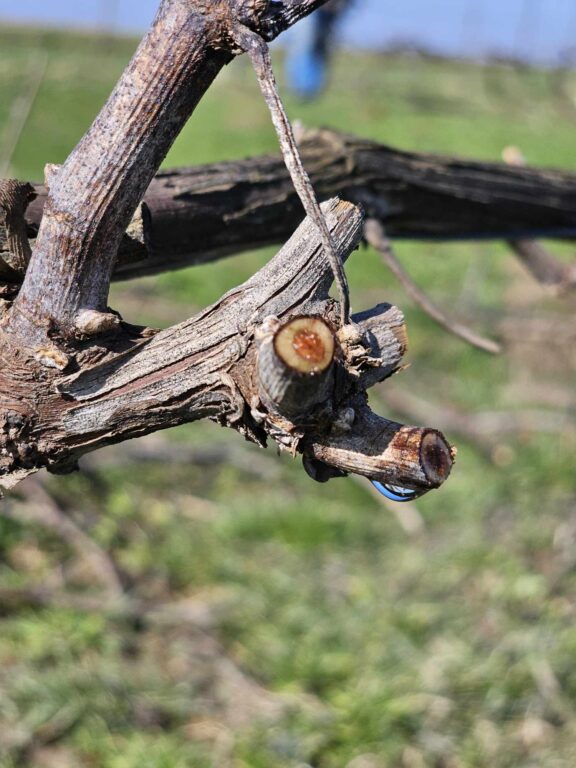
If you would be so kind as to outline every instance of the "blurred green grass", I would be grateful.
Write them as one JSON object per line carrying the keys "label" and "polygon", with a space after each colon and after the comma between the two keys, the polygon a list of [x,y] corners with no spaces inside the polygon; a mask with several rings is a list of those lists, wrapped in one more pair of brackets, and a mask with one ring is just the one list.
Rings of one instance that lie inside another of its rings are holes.
{"label": "blurred green grass", "polygon": [[[58,502],[116,560],[132,599],[201,605],[208,619],[163,624],[122,613],[91,612],[70,606],[0,605],[0,766],[30,766],[302,768],[533,768],[571,768],[576,762],[575,588],[576,492],[573,463],[576,440],[568,426],[564,433],[511,435],[501,439],[490,457],[457,436],[459,461],[447,487],[417,503],[427,528],[411,538],[363,484],[347,480],[316,487],[296,463],[247,449],[247,461],[207,466],[118,464],[113,452],[108,465],[48,483]],[[518,145],[530,163],[576,168],[573,139],[576,104],[557,95],[553,73],[410,57],[342,54],[336,58],[332,87],[317,103],[287,102],[289,114],[310,126],[327,125],[405,148],[498,159],[505,145]],[[406,310],[410,337],[409,368],[393,384],[431,401],[472,412],[549,405],[568,397],[574,408],[575,353],[549,338],[509,338],[506,356],[491,359],[441,332],[410,303],[371,250],[355,253],[349,267],[354,308],[360,309],[388,299]],[[136,43],[67,33],[12,29],[0,31],[0,142],[7,136],[15,103],[26,94],[40,61],[47,61],[46,73],[12,159],[13,175],[39,180],[45,162],[61,163],[94,118]],[[398,253],[414,278],[442,303],[487,333],[503,333],[510,318],[523,330],[528,320],[541,317],[573,325],[573,306],[561,304],[533,286],[499,244],[398,244]],[[223,73],[173,147],[165,165],[189,165],[276,151],[276,140],[249,66],[239,59]],[[164,325],[185,317],[249,275],[270,257],[269,250],[114,288],[111,302],[130,320]],[[95,575],[65,543],[39,526],[0,517],[0,588],[68,584],[80,595],[93,592]],[[239,443],[239,438],[203,424],[174,430],[169,438],[183,447]],[[383,409],[383,387],[372,398]]]}

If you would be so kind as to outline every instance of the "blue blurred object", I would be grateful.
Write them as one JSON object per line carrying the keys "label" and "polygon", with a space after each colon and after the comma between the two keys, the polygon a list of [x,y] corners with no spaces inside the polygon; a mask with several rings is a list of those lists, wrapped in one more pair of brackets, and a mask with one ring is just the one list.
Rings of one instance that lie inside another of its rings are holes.
{"label": "blue blurred object", "polygon": [[387,484],[380,483],[379,481],[372,480],[371,482],[376,489],[384,496],[390,500],[396,502],[406,502],[411,501],[417,498],[422,494],[417,491]]}
{"label": "blue blurred object", "polygon": [[289,87],[299,97],[305,99],[312,99],[322,90],[326,82],[327,70],[327,60],[326,51],[317,51],[315,43],[318,33],[319,24],[316,15],[314,13],[300,22],[295,32],[293,43],[288,53],[286,63],[286,75]]}
{"label": "blue blurred object", "polygon": [[322,91],[326,84],[328,73],[329,52],[336,23],[342,13],[349,4],[349,0],[334,0],[316,11],[298,23],[293,31],[292,42],[288,50],[285,67],[288,86],[299,98],[307,100],[313,99]]}

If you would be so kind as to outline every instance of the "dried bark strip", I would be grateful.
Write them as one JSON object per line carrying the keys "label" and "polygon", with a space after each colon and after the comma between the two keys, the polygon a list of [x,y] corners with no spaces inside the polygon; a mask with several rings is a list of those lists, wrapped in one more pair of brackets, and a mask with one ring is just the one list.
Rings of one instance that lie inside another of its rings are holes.
{"label": "dried bark strip", "polygon": [[[28,183],[24,183],[11,179],[0,179],[0,226],[3,226],[5,233],[5,247],[0,249],[0,257],[4,268],[0,272],[0,278],[10,282],[14,279],[21,280],[29,264],[31,253],[31,247],[28,240],[25,213],[29,204],[36,196],[33,187]],[[4,267],[7,263],[9,270]]]}
{"label": "dried bark strip", "polygon": [[240,27],[235,30],[235,38],[242,49],[246,51],[250,58],[259,82],[260,88],[269,109],[272,121],[276,131],[285,163],[295,189],[306,213],[315,223],[321,235],[326,256],[331,265],[339,294],[341,311],[341,325],[348,324],[350,317],[350,302],[348,282],[343,265],[338,259],[326,224],[322,216],[317,198],[301,159],[294,132],[279,94],[273,70],[269,48],[259,35],[244,27]]}
{"label": "dried bark strip", "polygon": [[490,354],[499,355],[502,351],[502,346],[493,340],[482,336],[462,323],[450,317],[432,301],[428,295],[414,283],[397,258],[391,243],[379,221],[371,219],[366,222],[365,231],[367,242],[381,254],[384,262],[400,283],[410,298],[441,327],[469,344]]}

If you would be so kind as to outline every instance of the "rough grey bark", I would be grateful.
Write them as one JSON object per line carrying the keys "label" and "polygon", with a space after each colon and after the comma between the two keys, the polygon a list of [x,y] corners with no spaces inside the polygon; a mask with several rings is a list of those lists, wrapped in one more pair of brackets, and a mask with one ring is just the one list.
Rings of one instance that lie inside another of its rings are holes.
{"label": "rough grey bark", "polygon": [[105,313],[111,273],[122,236],[138,204],[171,145],[220,70],[240,51],[233,39],[236,26],[248,25],[270,36],[322,3],[322,0],[292,0],[271,4],[266,0],[162,0],[156,18],[103,109],[53,181],[31,261],[21,290],[13,306],[7,326],[11,332],[40,339],[48,326],[68,335],[74,332],[76,314],[85,309]]}
{"label": "rough grey bark", "polygon": [[[61,169],[48,168],[49,196],[25,278],[15,300],[0,303],[0,485],[7,488],[43,466],[55,472],[71,471],[80,456],[97,448],[199,418],[211,418],[262,445],[270,438],[292,453],[303,452],[310,472],[336,476],[352,470],[385,482],[398,482],[422,492],[438,487],[450,473],[454,454],[444,438],[434,430],[400,426],[374,416],[367,406],[366,386],[398,370],[405,347],[405,328],[393,308],[380,308],[344,325],[328,292],[333,278],[317,225],[307,218],[285,247],[261,272],[191,320],[161,332],[127,325],[105,305],[118,245],[131,219],[131,234],[146,241],[147,206],[138,204],[169,145],[220,68],[239,52],[235,43],[238,24],[268,39],[324,0],[217,0],[162,0],[156,20],[93,126]],[[324,401],[296,418],[262,402],[257,372],[258,342],[264,328],[302,314],[319,315],[329,327],[338,350],[332,386],[323,391]],[[361,211],[349,203],[333,200],[322,208],[337,257],[344,260],[361,240],[363,221]],[[23,229],[22,212],[10,209],[20,233]]]}
{"label": "rough grey bark", "polygon": [[[42,465],[54,471],[68,471],[83,454],[103,446],[196,419],[208,418],[233,428],[262,445],[270,436],[284,449],[317,459],[338,473],[350,471],[394,483],[400,461],[402,484],[422,491],[438,487],[448,475],[452,464],[451,450],[442,436],[430,430],[400,426],[374,416],[366,404],[366,386],[399,369],[405,349],[405,331],[397,310],[386,306],[356,317],[356,324],[339,328],[336,303],[327,296],[333,278],[313,223],[307,219],[276,257],[244,285],[233,290],[216,303],[185,323],[157,333],[124,325],[109,341],[114,350],[91,346],[81,349],[60,375],[48,376],[42,360],[21,359],[20,366],[0,371],[0,388],[4,408],[0,431],[0,484],[8,488]],[[261,400],[256,364],[258,340],[271,318],[285,319],[305,313],[323,317],[335,330],[339,352],[335,381],[320,410],[292,422],[289,417],[268,408]],[[340,258],[344,258],[358,245],[362,231],[362,215],[350,204],[334,200],[322,207]],[[30,375],[45,385],[29,391]],[[368,421],[371,426],[368,442],[363,427]],[[373,451],[376,436],[379,453]]]}
{"label": "rough grey bark", "polygon": [[[576,175],[556,170],[512,167],[508,165],[402,152],[380,144],[326,130],[304,132],[300,145],[303,160],[320,200],[337,194],[364,207],[368,216],[384,223],[389,238],[426,239],[506,239],[547,236],[565,239],[576,238]],[[254,248],[285,242],[304,214],[281,157],[265,156],[241,161],[163,171],[152,180],[131,231],[122,240],[113,278],[124,279],[210,261]],[[35,184],[36,198],[26,211],[29,238],[36,238],[46,199],[46,186]],[[0,254],[5,246],[5,236],[0,224]]]}
{"label": "rough grey bark", "polygon": [[49,323],[69,332],[74,328],[76,314],[83,309],[105,312],[111,273],[120,241],[140,200],[170,146],[219,71],[232,58],[230,53],[215,48],[224,30],[214,25],[202,6],[182,0],[163,0],[152,28],[145,37],[102,111],[52,182],[32,259],[21,290],[13,308],[9,326],[12,332],[36,335],[38,327]]}

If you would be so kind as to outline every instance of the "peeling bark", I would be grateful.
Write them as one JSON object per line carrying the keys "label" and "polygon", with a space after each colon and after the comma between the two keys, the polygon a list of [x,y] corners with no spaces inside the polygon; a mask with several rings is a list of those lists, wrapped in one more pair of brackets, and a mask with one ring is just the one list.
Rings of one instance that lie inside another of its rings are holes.
{"label": "peeling bark", "polygon": [[19,283],[23,277],[30,261],[31,248],[27,235],[27,227],[25,219],[25,213],[28,205],[36,196],[33,187],[29,184],[10,179],[2,179],[0,183],[0,226],[4,227],[5,239],[5,247],[0,250],[0,280],[5,283]]}
{"label": "peeling bark", "polygon": [[[367,405],[366,387],[398,370],[407,344],[401,312],[385,304],[350,321],[328,295],[334,276],[323,244],[327,238],[335,244],[335,256],[342,261],[357,247],[363,232],[363,213],[351,203],[332,200],[321,208],[329,232],[322,233],[315,216],[306,219],[275,258],[255,276],[189,321],[162,331],[131,326],[107,308],[108,289],[119,245],[126,229],[144,250],[150,249],[152,213],[140,200],[170,145],[219,70],[237,53],[238,24],[251,29],[250,34],[269,39],[325,0],[162,0],[156,20],[96,121],[61,169],[47,168],[50,191],[28,267],[16,300],[0,305],[0,486],[8,488],[44,466],[54,473],[74,470],[81,456],[100,447],[201,418],[210,418],[263,446],[270,437],[283,449],[301,454],[318,473],[344,474],[350,471],[392,481],[422,492],[438,487],[450,473],[454,455],[445,440],[433,430],[407,427],[374,417]],[[317,379],[322,389],[297,416],[263,400],[258,371],[258,346],[272,319],[282,325],[301,315],[321,317],[334,341],[333,376]],[[18,230],[17,256],[25,257],[24,206],[10,201],[6,217],[8,235]],[[12,269],[22,271],[28,258],[21,258]]]}
{"label": "peeling bark", "polygon": [[279,4],[269,4],[268,0],[162,0],[155,20],[96,120],[53,180],[29,268],[6,327],[9,332],[37,340],[54,328],[66,335],[74,334],[76,314],[84,309],[105,312],[111,274],[122,237],[145,191],[173,142],[220,70],[240,52],[234,40],[234,30],[240,23],[270,37],[319,5],[325,0],[288,0]]}
{"label": "peeling bark", "polygon": [[[300,144],[303,161],[320,200],[339,195],[364,207],[368,216],[383,223],[390,239],[506,239],[547,236],[568,239],[576,238],[576,174],[556,170],[512,167],[508,165],[397,151],[382,144],[325,130],[304,132]],[[133,224],[121,242],[113,279],[125,279],[219,259],[242,251],[285,242],[304,215],[281,157],[265,156],[241,161],[163,171],[152,180]],[[36,238],[46,198],[46,186],[33,186],[38,198],[29,205],[26,215],[29,238]],[[0,253],[5,237],[0,224]]]}
{"label": "peeling bark", "polygon": [[[376,422],[393,447],[374,456],[372,446],[376,427],[365,437],[360,426],[371,417],[365,401],[365,386],[399,369],[405,349],[405,332],[399,311],[387,306],[356,316],[354,324],[337,330],[339,353],[334,383],[317,412],[308,414],[306,426],[268,408],[261,398],[256,363],[258,342],[271,317],[287,320],[306,313],[322,317],[334,328],[339,327],[336,303],[327,294],[333,277],[313,223],[307,219],[277,256],[245,284],[229,292],[218,302],[182,324],[157,333],[121,324],[122,334],[112,334],[107,349],[105,337],[97,347],[87,342],[62,372],[38,359],[23,358],[18,370],[13,366],[0,372],[0,483],[8,487],[43,465],[54,471],[69,471],[80,456],[97,448],[178,424],[206,417],[233,428],[263,446],[269,436],[290,453],[302,452],[340,471],[394,478],[399,460],[403,485],[426,490],[439,486],[438,476],[448,476],[445,456],[439,454],[437,475],[422,468],[422,449],[430,430],[408,429],[381,419]],[[340,258],[345,258],[360,242],[363,221],[360,212],[350,204],[333,200],[322,207]],[[351,450],[344,456],[343,449],[348,443]]]}

